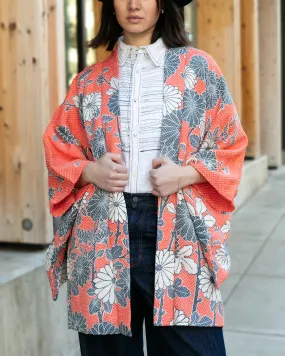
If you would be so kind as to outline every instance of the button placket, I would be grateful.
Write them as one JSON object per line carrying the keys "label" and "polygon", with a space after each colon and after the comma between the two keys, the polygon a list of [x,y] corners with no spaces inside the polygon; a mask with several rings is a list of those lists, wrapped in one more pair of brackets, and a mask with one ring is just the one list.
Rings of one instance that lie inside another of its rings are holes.
{"label": "button placket", "polygon": [[[158,156],[159,148],[158,144],[161,133],[161,123],[163,114],[162,110],[163,106],[163,84],[165,56],[162,53],[162,48],[158,48],[161,50],[161,60],[158,65],[157,60],[157,56],[152,57],[147,47],[131,47],[129,53],[124,55],[128,57],[124,65],[120,66],[121,89],[120,94],[121,99],[120,103],[122,116],[121,120],[125,122],[124,128],[122,134],[125,144],[125,158],[126,164],[129,170],[129,179],[126,191],[133,194],[139,192],[152,192],[152,187],[149,181],[149,171],[151,168],[151,160]],[[137,144],[139,155],[135,154]],[[136,126],[139,121],[139,131]],[[138,119],[136,114],[139,114]]]}
{"label": "button placket", "polygon": [[131,145],[131,186],[131,191],[136,190],[137,184],[137,173],[138,165],[139,143],[138,145],[139,140],[138,136],[139,124],[139,119],[140,111],[139,102],[140,80],[141,80],[140,75],[140,61],[143,54],[138,50],[138,56],[133,69],[133,93],[132,91],[133,101],[132,110],[130,135]]}

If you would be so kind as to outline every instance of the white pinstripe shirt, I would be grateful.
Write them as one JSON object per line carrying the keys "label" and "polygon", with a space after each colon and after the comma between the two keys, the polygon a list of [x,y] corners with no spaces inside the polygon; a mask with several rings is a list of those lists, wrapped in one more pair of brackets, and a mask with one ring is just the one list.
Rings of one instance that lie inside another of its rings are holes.
{"label": "white pinstripe shirt", "polygon": [[152,168],[152,160],[160,155],[160,145],[161,127],[163,115],[163,91],[165,52],[166,48],[161,38],[153,44],[138,48],[126,45],[120,37],[119,42],[119,96],[121,127],[122,155],[129,172],[129,182],[125,189],[126,192],[135,193],[140,193],[151,192],[152,188],[149,179],[149,172]]}

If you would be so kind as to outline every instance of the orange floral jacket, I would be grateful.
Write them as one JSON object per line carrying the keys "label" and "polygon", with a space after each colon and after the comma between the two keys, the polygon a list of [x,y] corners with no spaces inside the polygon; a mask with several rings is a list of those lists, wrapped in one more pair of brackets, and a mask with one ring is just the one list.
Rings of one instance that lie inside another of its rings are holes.
{"label": "orange floral jacket", "polygon": [[[229,274],[230,262],[227,241],[231,226],[231,214],[234,209],[234,202],[241,176],[247,141],[230,94],[221,71],[211,56],[191,47],[167,49],[165,60],[163,120],[161,138],[161,155],[169,158],[179,165],[192,165],[207,179],[206,183],[189,186],[172,195],[158,199],[158,223],[153,321],[156,326],[184,325],[199,326],[224,326],[223,304],[219,287]],[[53,299],[57,299],[60,285],[67,280],[68,296],[68,327],[87,334],[123,334],[131,337],[130,278],[130,262],[127,212],[123,193],[110,193],[90,184],[76,191],[74,186],[88,162],[97,160],[106,152],[120,153],[119,73],[118,54],[116,48],[107,60],[89,67],[76,76],[63,103],[58,109],[48,126],[43,137],[48,172],[50,207],[51,214],[56,217],[61,216],[60,224],[46,255],[46,268],[52,292]]]}

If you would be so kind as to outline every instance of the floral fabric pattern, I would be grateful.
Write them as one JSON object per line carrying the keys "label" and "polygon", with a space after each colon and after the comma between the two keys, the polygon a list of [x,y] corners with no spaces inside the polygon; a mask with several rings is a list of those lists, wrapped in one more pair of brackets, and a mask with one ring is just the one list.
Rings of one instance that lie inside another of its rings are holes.
{"label": "floral fabric pattern", "polygon": [[[183,325],[200,326],[224,326],[223,304],[219,287],[229,274],[230,260],[227,242],[231,227],[231,215],[234,209],[234,202],[241,176],[247,141],[229,92],[221,71],[211,56],[194,48],[167,49],[165,57],[163,121],[161,135],[161,154],[181,166],[192,165],[207,179],[206,183],[189,186],[172,195],[158,199],[157,247],[155,266],[155,296],[153,310],[153,323],[157,326]],[[130,275],[130,259],[128,219],[123,193],[109,193],[92,184],[76,190],[75,185],[87,164],[98,159],[106,152],[121,153],[119,101],[118,56],[117,48],[107,60],[87,68],[75,78],[62,105],[56,111],[43,136],[48,173],[50,210],[52,215],[61,217],[60,224],[46,255],[46,268],[54,300],[56,300],[62,283],[67,282],[68,298],[68,327],[87,334],[121,334],[131,336]]]}

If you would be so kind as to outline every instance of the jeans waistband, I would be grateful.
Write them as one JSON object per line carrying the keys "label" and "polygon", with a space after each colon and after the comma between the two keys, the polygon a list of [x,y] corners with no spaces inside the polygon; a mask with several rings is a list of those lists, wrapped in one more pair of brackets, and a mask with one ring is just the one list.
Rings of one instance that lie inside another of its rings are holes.
{"label": "jeans waistband", "polygon": [[131,193],[125,192],[123,193],[125,198],[127,208],[148,209],[152,210],[153,211],[157,211],[158,197],[150,193]]}

